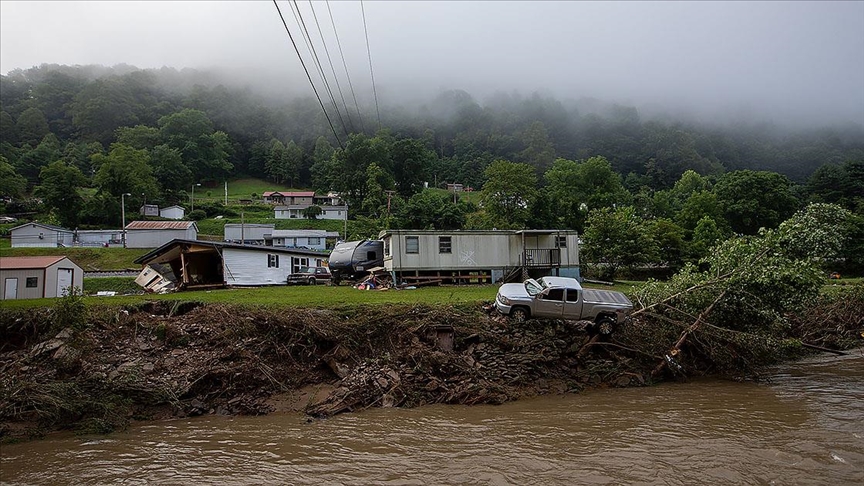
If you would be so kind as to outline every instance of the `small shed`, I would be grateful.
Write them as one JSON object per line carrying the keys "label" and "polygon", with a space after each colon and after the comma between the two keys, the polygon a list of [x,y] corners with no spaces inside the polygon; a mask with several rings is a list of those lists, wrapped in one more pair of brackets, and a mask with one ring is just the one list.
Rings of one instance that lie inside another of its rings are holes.
{"label": "small shed", "polygon": [[156,217],[160,216],[160,211],[158,205],[146,204],[139,209],[139,214],[146,216],[152,216]]}
{"label": "small shed", "polygon": [[68,292],[69,287],[83,288],[83,269],[65,256],[21,256],[19,257],[0,257],[0,294],[4,300],[42,298],[59,297]]}
{"label": "small shed", "polygon": [[227,286],[249,286],[286,285],[288,275],[308,266],[322,266],[327,257],[326,253],[309,250],[267,247],[258,245],[239,245],[229,243],[176,239],[136,259],[135,263],[143,266],[161,264],[170,268],[179,290],[213,288]]}
{"label": "small shed", "polygon": [[191,221],[133,221],[126,226],[126,248],[156,248],[175,239],[182,239],[193,240],[197,239],[198,233],[197,223]]}
{"label": "small shed", "polygon": [[180,206],[175,205],[160,209],[158,215],[163,218],[177,220],[182,220],[185,216],[185,209]]}
{"label": "small shed", "polygon": [[48,248],[67,247],[72,246],[74,238],[74,232],[66,228],[52,225],[35,222],[31,222],[15,227],[10,230],[11,240],[11,247],[15,248],[28,247],[37,247]]}

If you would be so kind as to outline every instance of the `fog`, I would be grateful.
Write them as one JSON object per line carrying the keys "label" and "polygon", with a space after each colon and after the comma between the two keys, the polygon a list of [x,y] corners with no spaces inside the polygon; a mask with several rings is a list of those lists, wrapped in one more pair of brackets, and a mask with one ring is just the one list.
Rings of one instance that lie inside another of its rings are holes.
{"label": "fog", "polygon": [[[864,2],[463,2],[364,2],[376,86],[382,106],[427,102],[444,89],[463,89],[480,101],[498,92],[546,93],[565,101],[590,98],[639,107],[641,113],[674,114],[704,121],[753,119],[789,125],[864,123]],[[47,63],[113,65],[123,63],[143,68],[175,67],[219,71],[239,85],[247,85],[264,94],[312,96],[312,91],[272,2],[0,2],[0,73]],[[360,99],[370,100],[372,93],[360,2],[329,2],[351,77]],[[326,2],[314,2],[314,8],[342,82],[346,86]],[[312,66],[288,1],[278,3],[308,65]],[[309,2],[297,2],[330,77]]]}

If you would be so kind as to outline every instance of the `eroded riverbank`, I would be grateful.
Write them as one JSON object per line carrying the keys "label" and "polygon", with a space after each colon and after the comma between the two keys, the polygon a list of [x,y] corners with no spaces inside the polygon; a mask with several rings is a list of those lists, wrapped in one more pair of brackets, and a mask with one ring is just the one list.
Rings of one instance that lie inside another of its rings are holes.
{"label": "eroded riverbank", "polygon": [[[578,321],[536,320],[518,324],[484,311],[480,305],[446,306],[369,306],[342,310],[300,309],[265,310],[213,304],[148,303],[137,308],[92,311],[87,322],[57,330],[51,309],[4,315],[2,366],[3,393],[0,414],[4,439],[34,437],[53,430],[70,428],[84,433],[112,431],[134,421],[212,414],[259,415],[296,409],[316,418],[374,407],[413,407],[429,404],[498,404],[530,396],[575,392],[586,388],[642,386],[670,379],[727,372],[720,362],[701,351],[702,342],[684,349],[661,374],[654,371],[681,329],[643,320],[624,327],[609,340],[589,335]],[[850,314],[841,333],[835,325],[820,343],[835,344],[839,335],[851,344],[862,315]],[[787,344],[755,366],[806,354],[807,349]],[[735,359],[752,358],[745,345],[708,341],[713,346],[725,345],[724,352]],[[809,339],[818,337],[810,326]]]}

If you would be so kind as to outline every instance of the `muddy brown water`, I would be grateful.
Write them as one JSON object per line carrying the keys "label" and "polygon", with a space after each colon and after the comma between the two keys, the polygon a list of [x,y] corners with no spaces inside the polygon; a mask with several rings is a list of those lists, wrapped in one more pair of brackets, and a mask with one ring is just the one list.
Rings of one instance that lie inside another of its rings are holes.
{"label": "muddy brown water", "polygon": [[137,425],[122,433],[93,437],[62,435],[43,440],[2,446],[0,483],[12,485],[47,484],[228,484],[377,484],[400,485],[441,484],[845,484],[864,484],[864,349],[845,357],[823,356],[773,369],[768,382],[750,383],[704,380],[642,388],[598,390],[578,394],[538,398],[496,406],[430,406],[413,409],[373,409],[308,423],[302,416],[292,414],[249,417],[212,416]]}

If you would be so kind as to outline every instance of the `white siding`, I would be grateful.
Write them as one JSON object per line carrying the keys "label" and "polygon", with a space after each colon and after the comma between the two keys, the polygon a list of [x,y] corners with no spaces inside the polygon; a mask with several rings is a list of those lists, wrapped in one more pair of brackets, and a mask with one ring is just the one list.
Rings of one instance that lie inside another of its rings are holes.
{"label": "white siding", "polygon": [[[511,249],[508,234],[484,234],[480,235],[444,233],[435,235],[427,234],[413,234],[407,232],[393,236],[391,242],[391,257],[385,258],[385,268],[392,270],[394,266],[401,270],[426,269],[450,270],[486,268],[500,268],[512,265],[511,253],[516,252],[518,261],[518,249]],[[419,253],[405,253],[406,237],[417,236],[419,243]],[[451,238],[451,253],[439,253],[439,238],[442,236]]]}
{"label": "white siding", "polygon": [[64,246],[72,246],[73,242],[73,233],[70,231],[61,231],[31,223],[11,230],[11,247],[15,248],[22,247],[32,247],[55,248],[59,246],[58,243]]}
{"label": "white siding", "polygon": [[[284,252],[271,252],[256,250],[247,250],[235,248],[223,248],[224,266],[224,277],[227,285],[242,286],[286,285],[287,277],[292,271],[292,254]],[[279,268],[268,266],[269,255],[277,255],[279,262]],[[321,265],[321,258],[295,255],[299,257],[308,258],[310,265]]]}
{"label": "white siding", "polygon": [[266,236],[272,235],[275,225],[255,224],[244,224],[241,231],[241,224],[226,224],[224,228],[224,239],[227,241],[241,241],[241,236],[245,242],[256,241],[264,241]]}
{"label": "white siding", "polygon": [[181,207],[175,206],[164,208],[159,211],[160,217],[177,220],[182,220],[185,215],[185,210]]}

